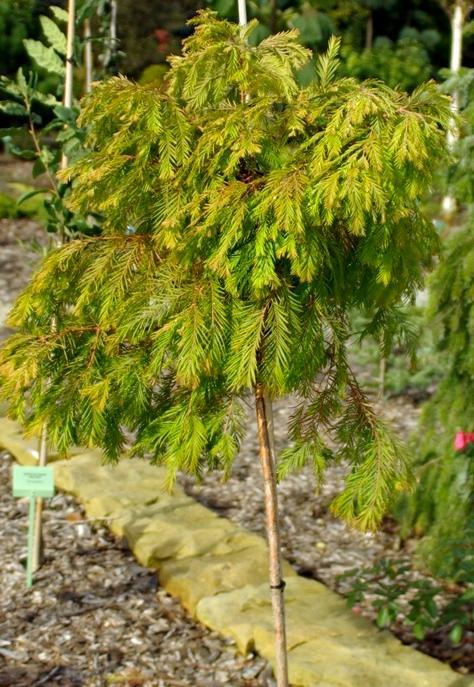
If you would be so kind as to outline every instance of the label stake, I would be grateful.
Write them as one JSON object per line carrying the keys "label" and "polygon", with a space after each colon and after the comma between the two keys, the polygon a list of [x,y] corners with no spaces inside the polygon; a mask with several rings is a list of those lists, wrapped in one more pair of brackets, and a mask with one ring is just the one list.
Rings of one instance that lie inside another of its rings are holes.
{"label": "label stake", "polygon": [[13,466],[13,495],[16,497],[28,497],[29,501],[28,534],[28,546],[26,576],[26,584],[29,589],[33,584],[35,539],[35,521],[36,501],[38,497],[47,498],[54,496],[54,476],[52,467],[33,467]]}

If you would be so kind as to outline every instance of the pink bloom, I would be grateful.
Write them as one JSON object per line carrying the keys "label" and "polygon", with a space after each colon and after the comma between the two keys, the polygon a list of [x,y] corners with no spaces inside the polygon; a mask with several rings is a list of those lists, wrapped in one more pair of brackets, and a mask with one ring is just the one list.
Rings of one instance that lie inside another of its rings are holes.
{"label": "pink bloom", "polygon": [[454,445],[455,450],[459,451],[463,451],[469,444],[474,443],[474,432],[457,432],[455,436]]}

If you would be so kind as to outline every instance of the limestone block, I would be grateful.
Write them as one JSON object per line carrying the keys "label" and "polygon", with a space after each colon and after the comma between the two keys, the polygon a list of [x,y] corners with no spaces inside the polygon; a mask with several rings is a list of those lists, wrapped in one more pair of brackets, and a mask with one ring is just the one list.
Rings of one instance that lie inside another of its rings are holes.
{"label": "limestone block", "polygon": [[[291,576],[287,583],[286,604],[288,635],[290,683],[298,687],[389,687],[472,687],[472,681],[456,674],[447,666],[402,644],[387,632],[382,632],[366,621],[349,613],[342,599],[316,581]],[[196,609],[196,618],[214,630],[235,640],[241,651],[252,648],[272,662],[274,661],[274,640],[270,596],[267,583],[257,588],[252,586],[200,600]]]}
{"label": "limestone block", "polygon": [[[39,437],[25,436],[18,422],[6,417],[0,417],[0,447],[9,451],[21,465],[32,466],[37,465],[39,456]],[[55,450],[49,449],[47,458],[49,463],[60,461],[62,459]],[[70,452],[71,457],[81,450],[74,447]]]}
{"label": "limestone block", "polygon": [[92,496],[97,492],[95,486],[97,472],[100,466],[101,458],[100,452],[96,451],[91,451],[84,454],[81,453],[73,457],[54,463],[55,482],[59,489],[78,495],[80,494],[81,501],[84,496],[84,490],[90,492]]}
{"label": "limestone block", "polygon": [[[179,597],[187,610],[194,614],[197,605],[200,600],[234,590],[239,590],[247,585],[258,585],[264,582],[268,577],[268,558],[267,549],[262,539],[256,546],[253,536],[249,540],[249,545],[245,547],[245,537],[238,532],[238,543],[243,547],[239,550],[233,548],[232,535],[228,542],[229,552],[218,554],[213,552],[197,557],[183,558],[179,560],[172,559],[165,561],[159,565],[159,576],[160,584],[170,593]],[[285,563],[285,576],[295,575],[290,565]],[[222,552],[224,545],[219,545]],[[242,646],[246,645],[244,640]]]}
{"label": "limestone block", "polygon": [[[447,666],[409,647],[404,646],[390,635],[381,647],[376,636],[372,636],[372,643],[368,643],[363,650],[355,638],[351,647],[324,638],[305,643],[293,649],[289,654],[289,671],[291,684],[300,687],[353,687],[357,685],[368,687],[472,687],[474,682],[470,679],[457,674]],[[383,649],[391,644],[391,650],[385,653]],[[394,649],[394,642],[399,645]]]}
{"label": "limestone block", "polygon": [[167,509],[163,511],[155,510],[154,517],[150,518],[144,517],[124,528],[124,533],[131,547],[135,551],[144,547],[150,552],[151,556],[146,565],[152,566],[161,560],[171,558],[179,559],[185,557],[202,555],[210,551],[225,539],[236,528],[229,521],[218,517],[208,510],[190,500],[188,504],[181,508]]}
{"label": "limestone block", "polygon": [[[127,536],[130,545],[133,546],[138,539],[149,527],[153,528],[153,523],[158,513],[160,513],[162,518],[164,513],[187,506],[194,501],[185,495],[171,494],[165,492],[153,503],[148,505],[136,504],[126,509],[115,513],[108,523],[111,530],[116,536],[123,537]],[[87,505],[93,507],[92,499]]]}
{"label": "limestone block", "polygon": [[[117,503],[123,502],[124,506],[128,507],[132,504],[146,505],[169,496],[164,487],[164,470],[150,464],[143,460],[124,457],[115,465],[103,464],[102,455],[99,450],[88,450],[81,453],[68,460],[62,461],[57,465],[55,477],[59,488],[77,495],[84,502],[104,496],[116,499]],[[173,493],[183,494],[178,487]]]}
{"label": "limestone block", "polygon": [[0,448],[7,450],[23,465],[31,466],[37,464],[38,456],[38,439],[32,438],[25,438],[18,423],[6,417],[0,417]]}

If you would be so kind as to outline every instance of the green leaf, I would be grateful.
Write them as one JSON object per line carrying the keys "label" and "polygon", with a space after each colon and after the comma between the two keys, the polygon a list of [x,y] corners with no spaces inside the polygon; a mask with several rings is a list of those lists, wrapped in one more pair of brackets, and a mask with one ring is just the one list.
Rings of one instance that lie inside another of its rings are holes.
{"label": "green leaf", "polygon": [[17,206],[21,205],[22,203],[35,196],[39,195],[43,195],[48,193],[49,192],[44,189],[33,189],[35,190],[30,190],[23,193],[19,196],[16,202],[17,202]]}
{"label": "green leaf", "polygon": [[422,641],[424,638],[426,634],[426,629],[425,627],[422,623],[418,622],[414,624],[413,629],[413,634],[416,639],[420,641]]}
{"label": "green leaf", "polygon": [[69,108],[62,105],[57,105],[53,111],[57,118],[63,122],[70,127],[74,127],[76,124],[77,111],[73,108]]}
{"label": "green leaf", "polygon": [[32,172],[32,177],[35,179],[46,171],[46,167],[43,161],[38,157],[35,161],[33,165]]}
{"label": "green leaf", "polygon": [[65,70],[64,64],[52,47],[47,47],[38,41],[30,39],[25,39],[23,42],[26,50],[30,58],[35,61],[40,68],[45,69],[48,73],[55,74],[59,76],[64,76]]}
{"label": "green leaf", "polygon": [[60,7],[55,5],[51,5],[49,8],[53,14],[56,19],[60,22],[65,23],[67,23],[68,19],[68,13],[64,9]]}
{"label": "green leaf", "polygon": [[66,36],[58,27],[56,23],[46,16],[40,16],[40,21],[43,32],[49,44],[55,51],[61,55],[66,55]]}
{"label": "green leaf", "polygon": [[31,94],[31,98],[43,104],[48,106],[53,107],[60,105],[60,101],[51,93],[46,94],[41,92],[37,90],[33,90]]}
{"label": "green leaf", "polygon": [[377,624],[380,628],[384,628],[390,625],[391,619],[389,608],[387,606],[383,606],[383,607],[379,609],[376,620]]}
{"label": "green leaf", "polygon": [[457,645],[461,642],[463,635],[463,626],[458,623],[454,625],[449,634],[450,642],[451,640],[452,644]]}
{"label": "green leaf", "polygon": [[309,441],[304,443],[288,447],[280,452],[277,470],[277,478],[279,482],[290,473],[301,469],[309,463],[312,464],[317,480],[321,481],[325,465],[325,461],[322,442]]}
{"label": "green leaf", "polygon": [[17,72],[16,79],[19,88],[24,97],[27,94],[28,90],[28,85],[25,78],[22,68],[19,68]]}
{"label": "green leaf", "polygon": [[15,116],[25,116],[28,114],[26,108],[22,104],[12,101],[0,101],[0,111],[8,115]]}
{"label": "green leaf", "polygon": [[13,155],[21,159],[28,160],[36,160],[37,156],[36,151],[28,149],[23,149],[13,143],[9,142],[8,147],[8,151]]}

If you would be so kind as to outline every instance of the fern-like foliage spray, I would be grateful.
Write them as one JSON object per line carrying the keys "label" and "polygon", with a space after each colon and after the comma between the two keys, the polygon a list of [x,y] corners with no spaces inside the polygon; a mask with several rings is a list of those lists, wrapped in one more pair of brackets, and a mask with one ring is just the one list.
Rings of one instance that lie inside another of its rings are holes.
{"label": "fern-like foliage spray", "polygon": [[2,390],[13,413],[35,432],[47,421],[51,440],[63,451],[73,443],[101,446],[107,459],[115,461],[125,444],[125,430],[132,431],[132,449],[167,467],[170,484],[180,469],[198,475],[209,469],[230,470],[244,429],[242,401],[249,394],[274,398],[293,393],[301,399],[289,425],[289,445],[279,457],[278,477],[309,462],[321,478],[327,459],[344,458],[350,465],[345,488],[332,505],[333,512],[363,530],[376,527],[394,493],[410,480],[403,450],[366,399],[348,363],[346,349],[353,335],[349,313],[358,307],[372,313],[371,335],[396,322],[399,305],[417,290],[437,248],[436,232],[420,211],[420,198],[426,190],[443,147],[450,118],[449,101],[430,83],[407,95],[377,82],[362,82],[337,76],[339,41],[332,38],[327,53],[318,58],[313,83],[301,88],[296,75],[311,57],[294,32],[275,34],[253,47],[248,40],[256,22],[244,28],[218,19],[213,12],[200,12],[192,22],[195,32],[185,41],[182,55],[173,57],[164,87],[140,86],[120,77],[98,84],[85,100],[81,120],[87,131],[87,151],[64,175],[73,182],[71,209],[103,215],[103,234],[71,241],[48,255],[13,309],[9,324],[19,330],[3,346],[0,363]]}

